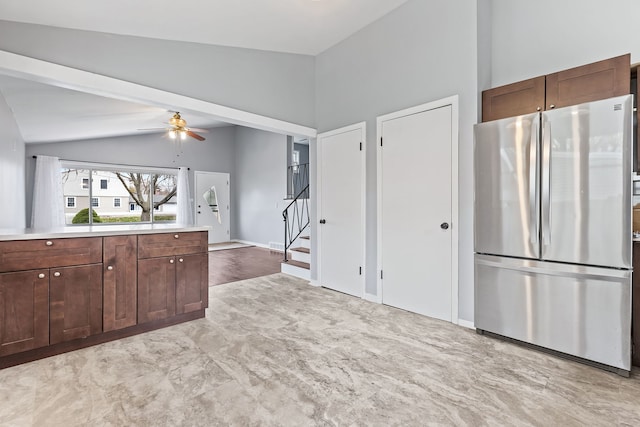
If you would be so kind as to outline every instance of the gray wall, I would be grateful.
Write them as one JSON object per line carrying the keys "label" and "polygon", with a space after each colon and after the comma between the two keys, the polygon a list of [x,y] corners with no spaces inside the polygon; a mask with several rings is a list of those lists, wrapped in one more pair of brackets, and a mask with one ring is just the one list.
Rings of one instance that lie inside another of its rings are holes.
{"label": "gray wall", "polygon": [[632,53],[632,63],[640,61],[640,39],[637,34],[637,18],[640,14],[640,3],[635,0],[565,0],[561,1],[551,0],[523,1],[492,0],[492,86],[497,86],[562,70],[627,53]]}
{"label": "gray wall", "polygon": [[299,151],[300,155],[299,164],[304,164],[309,163],[309,145],[307,144],[302,144],[294,143],[293,149]]}
{"label": "gray wall", "polygon": [[[56,156],[62,159],[92,162],[177,168],[185,166],[190,168],[190,187],[193,191],[193,175],[194,170],[230,173],[232,182],[235,171],[234,155],[235,125],[210,129],[206,136],[206,140],[202,142],[190,139],[178,145],[172,140],[157,134],[150,134],[89,140],[26,145],[27,167],[27,215],[31,213],[31,200],[33,189],[33,176],[35,161],[32,156],[38,154]],[[24,156],[20,159],[24,162]]]}
{"label": "gray wall", "polygon": [[12,114],[4,98],[0,92],[0,198],[3,208],[2,215],[0,215],[0,228],[25,228],[25,175],[24,171],[25,159],[25,145]]}
{"label": "gray wall", "polygon": [[67,29],[5,21],[0,21],[0,49],[10,52],[80,69],[184,95],[230,107],[311,127],[315,125],[314,98],[314,57],[310,56],[180,42]]}
{"label": "gray wall", "polygon": [[316,57],[316,106],[318,131],[323,132],[361,121],[367,120],[367,172],[366,291],[371,294],[376,294],[376,116],[458,94],[460,103],[459,136],[459,165],[460,221],[457,225],[460,238],[459,247],[459,317],[466,320],[473,321],[473,274],[472,201],[472,127],[477,117],[477,17],[476,2],[469,0],[409,0],[407,3]]}
{"label": "gray wall", "polygon": [[231,203],[236,214],[232,234],[236,239],[249,241],[265,245],[274,242],[282,243],[284,238],[284,228],[282,216],[282,212],[287,203],[284,199],[286,192],[286,178],[287,140],[286,136],[243,127],[236,127],[235,154],[235,178],[232,182],[234,198]]}

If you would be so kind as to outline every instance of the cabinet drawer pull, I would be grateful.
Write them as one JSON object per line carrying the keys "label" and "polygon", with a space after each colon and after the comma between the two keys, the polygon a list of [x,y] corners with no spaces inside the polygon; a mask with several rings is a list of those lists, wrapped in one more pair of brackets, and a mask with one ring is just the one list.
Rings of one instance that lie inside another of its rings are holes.
{"label": "cabinet drawer pull", "polygon": [[549,108],[552,109],[556,108],[555,107],[555,104],[550,104]]}
{"label": "cabinet drawer pull", "polygon": [[44,273],[40,273],[39,275],[38,273],[38,278],[42,279],[45,278],[45,274]]}
{"label": "cabinet drawer pull", "polygon": [[54,276],[56,277],[60,277],[61,275],[61,273],[59,272],[54,272]]}
{"label": "cabinet drawer pull", "polygon": [[178,233],[177,235],[176,233],[174,236],[175,239],[178,239],[179,237]]}
{"label": "cabinet drawer pull", "polygon": [[179,262],[181,262],[182,264],[183,260],[182,257],[181,259],[180,257]]}
{"label": "cabinet drawer pull", "polygon": [[51,241],[46,241],[46,246],[52,246],[53,244],[53,242]]}
{"label": "cabinet drawer pull", "polygon": [[171,259],[168,261],[172,264],[175,262],[173,261],[175,260]]}
{"label": "cabinet drawer pull", "polygon": [[107,270],[112,271],[113,270],[113,266],[109,266],[108,265]]}

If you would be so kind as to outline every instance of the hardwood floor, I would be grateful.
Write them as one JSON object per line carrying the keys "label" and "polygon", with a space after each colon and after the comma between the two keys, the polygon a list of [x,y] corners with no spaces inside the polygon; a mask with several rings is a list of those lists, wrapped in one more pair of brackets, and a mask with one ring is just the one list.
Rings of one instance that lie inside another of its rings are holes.
{"label": "hardwood floor", "polygon": [[212,251],[209,252],[209,286],[213,286],[272,274],[279,273],[281,268],[280,264],[283,257],[282,253],[277,252],[262,248],[254,247],[241,248]]}

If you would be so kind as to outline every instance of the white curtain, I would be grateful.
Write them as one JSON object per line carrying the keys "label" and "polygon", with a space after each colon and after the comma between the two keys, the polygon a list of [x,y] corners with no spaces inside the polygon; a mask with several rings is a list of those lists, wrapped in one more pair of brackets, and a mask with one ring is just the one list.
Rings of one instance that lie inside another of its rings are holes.
{"label": "white curtain", "polygon": [[31,222],[31,227],[35,229],[50,229],[64,226],[65,224],[61,167],[60,158],[47,156],[38,155],[36,161]]}
{"label": "white curtain", "polygon": [[193,225],[193,218],[190,192],[189,188],[188,169],[187,167],[180,167],[178,171],[177,180],[177,208],[176,223],[186,225]]}

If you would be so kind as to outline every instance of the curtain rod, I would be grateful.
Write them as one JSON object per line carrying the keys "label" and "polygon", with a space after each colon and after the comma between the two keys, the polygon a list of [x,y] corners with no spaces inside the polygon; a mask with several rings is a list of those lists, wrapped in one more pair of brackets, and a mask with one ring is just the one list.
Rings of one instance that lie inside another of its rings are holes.
{"label": "curtain rod", "polygon": [[[160,169],[178,169],[180,168],[174,167],[149,166],[138,165],[124,164],[119,164],[99,162],[95,162],[81,161],[66,159],[60,159],[60,161],[65,162],[85,163],[90,164],[102,164],[112,166],[116,166],[137,167],[141,168]],[[32,158],[37,160],[37,155],[33,155]],[[186,170],[191,170],[188,166]]]}

